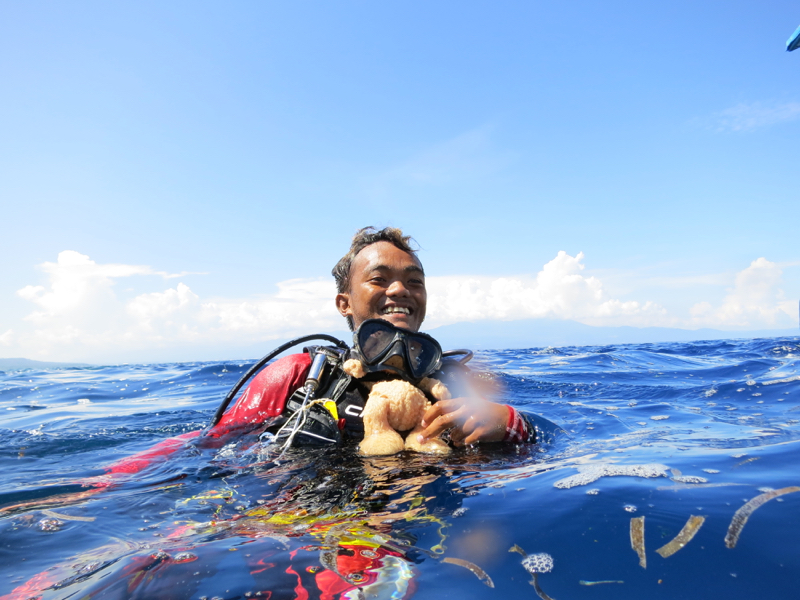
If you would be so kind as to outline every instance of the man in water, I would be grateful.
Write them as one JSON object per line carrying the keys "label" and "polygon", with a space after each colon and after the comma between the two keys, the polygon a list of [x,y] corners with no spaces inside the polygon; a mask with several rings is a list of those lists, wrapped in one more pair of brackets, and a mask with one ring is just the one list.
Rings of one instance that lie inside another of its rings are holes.
{"label": "man in water", "polygon": [[[365,322],[372,319],[383,320],[400,329],[399,334],[418,332],[426,314],[427,298],[424,269],[410,244],[411,238],[395,228],[378,229],[367,227],[356,232],[347,254],[339,260],[332,272],[337,284],[336,307],[354,332]],[[469,387],[470,371],[448,360],[450,369],[436,374],[459,397],[435,402],[423,416],[423,431],[418,435],[420,444],[447,431],[451,442],[457,446],[482,442],[534,442],[536,436],[534,427],[528,418],[509,406],[488,401],[475,394]],[[302,389],[308,375],[312,359],[308,353],[290,355],[274,362],[257,375],[236,403],[206,434],[213,438],[245,429],[275,431],[302,402]],[[344,439],[360,441],[363,437],[362,414],[369,390],[354,379],[334,398]],[[312,437],[331,438],[339,435],[331,425],[327,431],[319,430]],[[337,386],[327,385],[329,391]]]}
{"label": "man in water", "polygon": [[[350,250],[337,264],[333,270],[338,293],[335,299],[337,309],[347,320],[351,330],[355,330],[364,320],[377,318],[387,320],[394,325],[414,332],[418,331],[425,317],[427,301],[424,270],[415,252],[409,245],[410,237],[404,235],[400,229],[386,228],[378,231],[369,227],[356,232]],[[423,424],[426,428],[420,436],[420,443],[449,430],[451,439],[456,445],[503,441],[507,434],[506,427],[510,419],[509,407],[473,396],[435,402],[425,414]]]}

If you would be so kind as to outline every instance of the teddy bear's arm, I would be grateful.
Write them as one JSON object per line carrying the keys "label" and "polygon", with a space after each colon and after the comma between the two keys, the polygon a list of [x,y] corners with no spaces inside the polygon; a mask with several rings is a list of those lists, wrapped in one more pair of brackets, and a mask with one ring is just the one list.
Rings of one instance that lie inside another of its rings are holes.
{"label": "teddy bear's arm", "polygon": [[446,386],[439,380],[427,377],[421,380],[418,387],[435,398],[437,401],[450,399],[451,395]]}

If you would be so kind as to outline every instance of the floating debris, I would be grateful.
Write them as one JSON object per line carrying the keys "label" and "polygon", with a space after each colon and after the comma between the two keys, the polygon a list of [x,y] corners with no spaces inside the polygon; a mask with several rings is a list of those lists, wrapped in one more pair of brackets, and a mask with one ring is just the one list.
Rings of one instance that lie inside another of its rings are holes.
{"label": "floating debris", "polygon": [[702,488],[722,487],[739,486],[749,485],[745,483],[731,482],[732,483],[720,482],[718,483],[700,483],[688,485],[682,483],[670,486],[660,486],[656,488],[659,491],[670,490],[675,491],[679,490],[684,491],[689,489]]}
{"label": "floating debris", "polygon": [[579,580],[579,584],[585,586],[591,586],[605,584],[624,584],[624,580],[603,580],[595,581]]}
{"label": "floating debris", "polygon": [[703,524],[705,520],[705,516],[696,516],[692,515],[675,538],[660,548],[656,550],[663,558],[667,558],[685,546],[694,536]]}
{"label": "floating debris", "polygon": [[494,588],[494,584],[490,576],[478,566],[469,561],[457,558],[450,557],[446,557],[441,560],[443,562],[460,566],[469,570],[486,585],[491,588]]}
{"label": "floating debris", "polygon": [[642,568],[646,569],[646,561],[644,535],[644,526],[645,516],[632,518],[630,524],[630,535],[632,548],[635,550],[639,558],[639,563]]}
{"label": "floating debris", "polygon": [[46,509],[41,512],[48,516],[53,518],[58,519],[69,521],[75,521],[92,522],[96,520],[96,517],[88,517],[67,515],[50,510]]}
{"label": "floating debris", "polygon": [[555,482],[554,487],[562,489],[567,489],[578,486],[590,484],[602,477],[611,476],[626,476],[650,478],[659,477],[667,477],[668,467],[662,464],[650,463],[651,464],[629,465],[614,465],[610,464],[592,465],[583,465],[577,466],[578,473]]}
{"label": "floating debris", "polygon": [[751,463],[755,461],[760,459],[760,457],[751,457],[740,462],[733,466],[732,468],[737,468],[749,463]]}
{"label": "floating debris", "polygon": [[623,507],[625,511],[630,513],[634,513],[638,510],[636,506],[631,504],[628,504]]}
{"label": "floating debris", "polygon": [[725,544],[727,548],[735,548],[742,530],[750,516],[755,510],[768,501],[774,498],[787,494],[800,491],[800,487],[796,486],[792,486],[764,493],[752,499],[736,511],[729,526],[728,531],[725,537]]}

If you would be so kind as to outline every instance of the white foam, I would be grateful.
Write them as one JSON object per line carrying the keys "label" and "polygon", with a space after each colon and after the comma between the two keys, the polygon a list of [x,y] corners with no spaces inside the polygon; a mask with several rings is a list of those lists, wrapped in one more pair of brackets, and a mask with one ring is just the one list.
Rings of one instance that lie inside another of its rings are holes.
{"label": "white foam", "polygon": [[668,466],[662,464],[650,463],[651,464],[629,465],[613,465],[609,464],[591,465],[582,465],[577,467],[578,473],[555,482],[554,487],[562,489],[567,489],[578,486],[589,484],[603,477],[612,476],[626,476],[650,478],[659,477],[667,477]]}
{"label": "white foam", "polygon": [[686,475],[684,476],[679,476],[673,477],[673,481],[680,483],[707,483],[709,479],[699,476],[694,476]]}
{"label": "white foam", "polygon": [[522,561],[523,566],[530,574],[539,573],[548,573],[553,569],[554,563],[552,556],[546,553],[537,553],[526,556]]}

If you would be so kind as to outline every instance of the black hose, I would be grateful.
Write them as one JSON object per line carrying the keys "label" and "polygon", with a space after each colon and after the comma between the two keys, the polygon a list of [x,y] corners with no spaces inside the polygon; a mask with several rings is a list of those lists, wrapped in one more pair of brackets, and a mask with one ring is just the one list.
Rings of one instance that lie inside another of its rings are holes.
{"label": "black hose", "polygon": [[291,340],[287,342],[271,352],[261,359],[245,373],[245,374],[230,390],[220,405],[212,419],[209,427],[213,427],[218,424],[230,403],[246,382],[268,362],[283,352],[296,345],[310,341],[320,339],[333,343],[342,348],[350,347],[344,342],[332,336],[325,334],[313,334]]}

